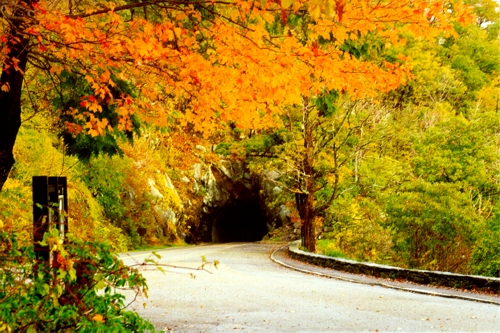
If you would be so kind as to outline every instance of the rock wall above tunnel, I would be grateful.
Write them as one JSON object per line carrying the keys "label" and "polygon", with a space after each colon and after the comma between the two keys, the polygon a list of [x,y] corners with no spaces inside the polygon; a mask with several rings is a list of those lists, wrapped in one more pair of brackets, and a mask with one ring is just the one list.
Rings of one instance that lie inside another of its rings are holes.
{"label": "rock wall above tunnel", "polygon": [[252,175],[242,162],[222,160],[217,164],[206,165],[196,164],[193,168],[193,190],[199,193],[203,193],[203,202],[201,208],[198,225],[194,226],[191,230],[194,242],[221,242],[244,241],[256,241],[261,239],[274,228],[289,222],[289,213],[284,205],[276,207],[271,204],[282,191],[276,184],[275,180],[278,175],[274,172],[264,172],[259,175]]}

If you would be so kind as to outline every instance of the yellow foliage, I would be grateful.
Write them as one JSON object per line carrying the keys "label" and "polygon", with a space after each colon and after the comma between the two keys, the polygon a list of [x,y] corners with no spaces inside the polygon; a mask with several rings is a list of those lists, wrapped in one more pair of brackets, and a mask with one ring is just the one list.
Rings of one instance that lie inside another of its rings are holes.
{"label": "yellow foliage", "polygon": [[[127,250],[128,243],[127,238],[122,234],[121,230],[111,225],[104,217],[100,207],[84,184],[78,178],[78,173],[73,167],[77,162],[75,158],[65,156],[52,145],[55,140],[46,132],[37,130],[27,127],[21,127],[14,150],[17,162],[1,193],[0,208],[4,220],[5,228],[18,231],[19,239],[23,244],[31,244],[33,223],[32,219],[32,200],[31,177],[40,175],[61,176],[68,177],[68,215],[69,231],[79,238],[86,240],[92,240],[109,241],[117,251]],[[35,119],[31,125],[43,125],[47,121],[42,119]]]}
{"label": "yellow foliage", "polygon": [[478,98],[477,107],[482,110],[489,111],[493,111],[498,112],[500,105],[500,79],[496,79],[488,86],[480,90],[478,94]]}
{"label": "yellow foliage", "polygon": [[353,202],[350,206],[348,212],[350,216],[349,223],[345,224],[335,235],[335,246],[348,256],[359,260],[375,262],[383,262],[392,256],[392,239],[390,230],[384,229],[376,220],[372,218],[373,212],[364,211],[357,202]]}

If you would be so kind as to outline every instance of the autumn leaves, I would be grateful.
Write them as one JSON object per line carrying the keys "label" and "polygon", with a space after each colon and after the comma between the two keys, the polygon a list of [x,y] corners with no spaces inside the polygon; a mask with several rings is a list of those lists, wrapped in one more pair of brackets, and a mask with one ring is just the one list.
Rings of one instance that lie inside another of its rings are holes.
{"label": "autumn leaves", "polygon": [[[18,5],[4,4],[0,36],[0,58],[3,64],[1,87],[3,109],[0,113],[0,123],[8,124],[2,130],[8,136],[5,147],[0,145],[0,151],[9,157],[20,125],[11,121],[20,117],[23,86],[27,82],[36,83],[27,98],[34,108],[50,109],[54,122],[61,124],[67,138],[108,136],[113,143],[116,133],[133,131],[135,118],[163,126],[174,123],[207,136],[228,122],[256,130],[277,125],[277,117],[287,105],[300,104],[303,97],[314,97],[325,91],[335,90],[359,98],[389,91],[406,82],[410,72],[403,58],[383,59],[358,55],[348,44],[365,44],[374,40],[382,47],[404,42],[404,33],[430,38],[452,30],[451,20],[466,22],[471,18],[460,3],[446,3],[436,0],[394,1],[346,0],[287,0],[181,1],[160,0],[123,3],[119,1],[76,2],[71,1],[23,0]],[[0,188],[11,167],[12,158],[1,167]],[[13,76],[8,76],[9,71],[17,73]]]}
{"label": "autumn leaves", "polygon": [[[237,1],[218,4],[207,2],[182,3],[165,1],[126,6],[110,3],[103,6],[111,10],[105,11],[100,7],[82,8],[78,15],[68,5],[61,5],[55,10],[49,10],[49,3],[41,2],[35,6],[38,24],[29,28],[26,32],[34,37],[37,45],[33,50],[33,55],[41,57],[41,61],[56,77],[63,69],[83,76],[94,91],[93,96],[81,96],[80,113],[87,121],[86,131],[90,136],[101,135],[107,131],[128,129],[129,115],[136,114],[149,121],[156,119],[161,124],[174,111],[173,106],[185,101],[180,124],[191,124],[198,132],[209,133],[221,122],[236,121],[239,126],[250,128],[274,126],[273,114],[279,114],[283,106],[300,103],[301,96],[315,96],[324,91],[336,90],[348,93],[355,99],[394,89],[406,81],[409,73],[402,58],[396,62],[373,63],[370,59],[355,57],[339,48],[347,41],[361,40],[369,35],[377,36],[383,43],[402,43],[401,32],[406,29],[417,35],[433,36],[450,28],[448,20],[449,13],[440,2],[428,1],[400,2],[385,2],[330,0],[298,1]],[[109,88],[116,85],[110,74],[133,84],[138,94],[134,97],[127,95],[110,98]],[[114,126],[100,115],[103,104],[117,104],[120,111],[120,122]],[[465,16],[457,11],[453,15]]]}

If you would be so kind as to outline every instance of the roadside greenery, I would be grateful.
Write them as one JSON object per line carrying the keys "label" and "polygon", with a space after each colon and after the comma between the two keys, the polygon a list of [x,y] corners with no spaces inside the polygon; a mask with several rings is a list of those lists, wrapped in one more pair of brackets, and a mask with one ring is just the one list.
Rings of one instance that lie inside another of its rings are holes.
{"label": "roadside greenery", "polygon": [[[317,215],[314,222],[319,252],[362,260],[414,268],[500,276],[500,247],[498,212],[500,205],[500,136],[500,98],[499,14],[496,10],[485,15],[484,8],[498,5],[487,0],[474,2],[477,19],[476,23],[465,27],[456,24],[454,34],[431,41],[422,40],[406,32],[406,44],[391,48],[376,48],[376,41],[370,41],[371,48],[364,48],[355,42],[345,46],[355,57],[374,57],[378,59],[392,59],[398,52],[411,56],[413,79],[394,91],[367,99],[356,98],[342,91],[325,93],[309,101],[315,108],[305,113],[303,105],[287,106],[278,121],[284,125],[279,129],[244,134],[217,147],[217,153],[236,159],[245,159],[256,173],[272,169],[279,170],[281,177],[278,181],[289,193],[281,196],[282,202],[293,208],[291,217],[300,215],[300,204],[297,200],[297,193],[313,194]],[[315,184],[307,190],[304,186],[306,180]],[[312,163],[313,168],[306,172],[306,162]],[[312,122],[309,136],[304,134]],[[317,209],[326,203],[326,210]],[[304,147],[312,147],[308,153]]]}
{"label": "roadside greenery", "polygon": [[[51,50],[50,57],[39,63],[39,49],[29,49],[36,67],[16,71],[24,80],[17,80],[20,107],[9,105],[10,112],[21,112],[22,124],[14,134],[16,164],[10,159],[3,160],[0,200],[0,331],[152,331],[152,326],[127,309],[123,295],[114,292],[126,287],[146,297],[147,283],[134,268],[125,267],[112,253],[148,246],[182,244],[187,239],[195,240],[203,198],[210,190],[194,182],[193,163],[218,164],[218,156],[244,162],[256,174],[277,169],[282,192],[272,205],[284,205],[289,211],[290,225],[300,224],[307,247],[328,255],[414,268],[500,276],[500,55],[498,51],[500,27],[498,5],[491,0],[468,0],[476,14],[475,24],[464,25],[454,22],[446,35],[432,29],[436,39],[423,39],[417,29],[389,29],[394,46],[374,25],[350,34],[340,29],[344,6],[334,13],[341,19],[326,33],[314,14],[275,7],[277,2],[266,2],[271,9],[262,20],[246,6],[234,11],[225,4],[218,11],[192,7],[187,15],[183,5],[175,3],[174,15],[162,16],[145,6],[136,37],[127,35],[134,17],[127,17],[127,7],[115,16],[101,16],[81,21],[81,35],[93,41],[95,21],[111,27],[107,19],[115,19],[120,30],[105,36],[108,42],[95,41],[102,58],[95,58],[92,46],[76,58],[70,39],[78,35],[71,25],[62,26],[59,11],[40,20],[52,28],[30,31],[32,43]],[[57,266],[51,268],[37,260],[32,244],[31,181],[32,175],[63,175],[68,177],[70,239],[66,245],[59,244],[57,234],[47,234],[45,242],[54,250]],[[225,16],[243,19],[248,13],[248,24],[259,31],[255,36],[242,35],[239,26],[229,28]],[[162,39],[149,39],[152,25],[162,23]],[[128,57],[114,55],[121,46],[126,39]],[[215,153],[197,154],[200,147],[216,146]],[[0,97],[7,98],[10,87],[4,83]],[[67,44],[47,43],[56,35]],[[263,44],[272,47],[275,52],[262,53]],[[454,11],[437,8],[435,15],[440,15]],[[268,36],[274,43],[260,44],[263,36]],[[221,30],[212,34],[216,20]],[[249,45],[248,38],[260,41]]]}
{"label": "roadside greenery", "polygon": [[6,231],[0,224],[0,332],[155,332],[153,325],[140,317],[134,312],[127,309],[127,301],[121,291],[128,289],[140,297],[147,297],[147,286],[146,281],[136,268],[128,267],[112,253],[110,244],[92,241],[82,241],[70,234],[67,235],[67,243],[62,244],[57,229],[45,234],[43,242],[39,245],[48,246],[53,256],[52,266],[46,261],[38,259],[33,246],[21,246],[15,233]]}
{"label": "roadside greenery", "polygon": [[[299,224],[304,247],[329,255],[414,268],[500,276],[500,94],[500,9],[494,0],[466,0],[469,10],[458,1],[345,1],[316,0],[200,2],[166,1],[59,2],[24,0],[1,4],[0,159],[0,332],[74,331],[107,332],[154,331],[154,326],[128,309],[122,289],[147,298],[147,283],[137,269],[126,266],[113,253],[141,247],[183,243],[187,238],[195,241],[204,197],[211,190],[200,185],[193,168],[194,163],[217,164],[221,157],[245,163],[256,176],[270,169],[281,175],[274,181],[282,188],[273,205],[287,207],[290,230]],[[42,244],[32,244],[31,177],[35,175],[63,175],[68,177],[68,220],[70,233],[64,245],[54,229],[45,235]],[[48,246],[54,258],[52,265],[38,259],[33,247]],[[206,148],[216,145],[215,154]]]}

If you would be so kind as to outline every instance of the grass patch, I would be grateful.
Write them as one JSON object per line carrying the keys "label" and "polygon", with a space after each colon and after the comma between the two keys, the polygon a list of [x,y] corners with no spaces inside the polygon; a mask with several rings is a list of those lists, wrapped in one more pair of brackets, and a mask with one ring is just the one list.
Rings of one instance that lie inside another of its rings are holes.
{"label": "grass patch", "polygon": [[321,239],[316,242],[316,252],[319,254],[323,254],[328,256],[340,258],[351,259],[346,255],[339,249],[338,248],[334,240],[326,239]]}

